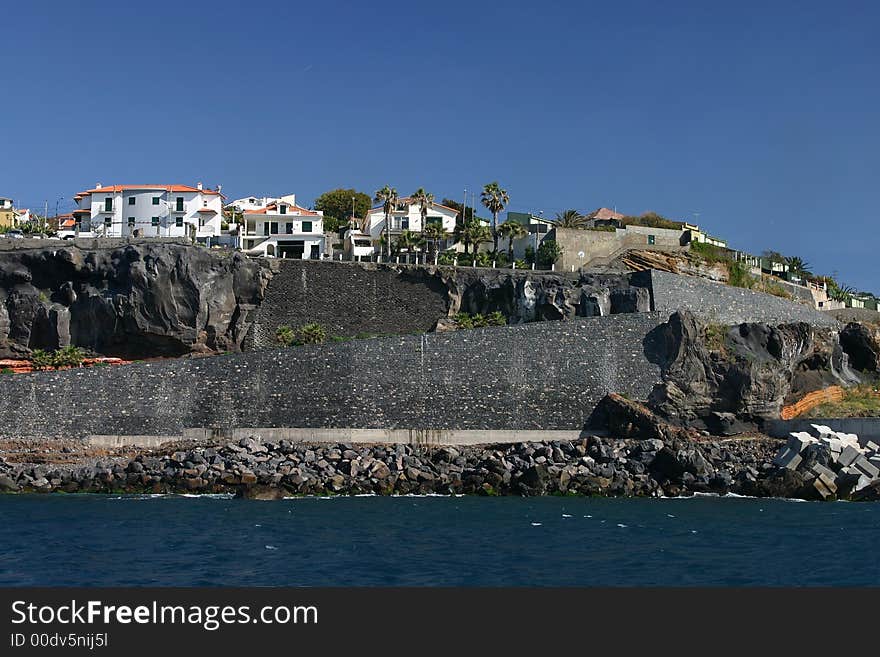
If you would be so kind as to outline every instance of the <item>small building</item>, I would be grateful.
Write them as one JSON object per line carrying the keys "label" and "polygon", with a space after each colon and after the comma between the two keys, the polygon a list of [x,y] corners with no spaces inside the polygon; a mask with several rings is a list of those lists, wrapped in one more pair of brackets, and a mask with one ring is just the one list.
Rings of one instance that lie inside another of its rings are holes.
{"label": "small building", "polygon": [[[423,232],[421,212],[421,206],[408,197],[400,199],[390,218],[391,225],[390,230],[392,242],[405,230],[417,233]],[[435,202],[429,207],[426,219],[426,225],[441,225],[449,236],[438,244],[439,251],[446,250],[454,241],[452,235],[455,229],[458,211],[454,209]],[[382,205],[369,210],[360,231],[369,236],[375,253],[381,253],[381,240],[385,230],[385,214]]]}
{"label": "small building", "polygon": [[0,197],[0,228],[13,228],[16,224],[17,214],[14,205],[13,199],[2,197]]}
{"label": "small building", "polygon": [[253,255],[297,259],[322,259],[326,249],[326,240],[323,229],[323,212],[306,209],[284,200],[279,200],[261,208],[243,212],[243,223],[239,232],[239,248]]}
{"label": "small building", "polygon": [[369,234],[364,232],[357,228],[351,228],[345,231],[343,241],[343,257],[347,260],[359,260],[370,257],[374,254],[374,250],[372,240]]}
{"label": "small building", "polygon": [[28,208],[24,208],[22,209],[16,209],[15,225],[20,226],[29,223],[34,220],[34,216],[33,216]]}
{"label": "small building", "polygon": [[89,237],[186,237],[198,242],[210,244],[212,238],[221,234],[222,205],[223,198],[219,187],[215,190],[204,188],[201,182],[194,187],[183,185],[120,185],[104,186],[99,183],[94,188],[78,193],[74,198],[79,208],[73,212],[76,223],[76,234]]}
{"label": "small building", "polygon": [[603,206],[587,216],[587,227],[591,228],[604,227],[622,228],[625,215]]}
{"label": "small building", "polygon": [[[506,221],[512,221],[523,224],[529,232],[527,236],[513,241],[513,253],[515,259],[525,259],[526,249],[530,248],[536,251],[542,242],[555,227],[555,222],[540,215],[535,215],[531,213],[508,212]],[[499,241],[499,250],[507,250],[507,241],[502,236]]]}
{"label": "small building", "polygon": [[704,232],[696,225],[685,223],[684,225],[684,229],[687,235],[688,242],[704,243],[721,248],[727,248],[727,241],[710,235]]}

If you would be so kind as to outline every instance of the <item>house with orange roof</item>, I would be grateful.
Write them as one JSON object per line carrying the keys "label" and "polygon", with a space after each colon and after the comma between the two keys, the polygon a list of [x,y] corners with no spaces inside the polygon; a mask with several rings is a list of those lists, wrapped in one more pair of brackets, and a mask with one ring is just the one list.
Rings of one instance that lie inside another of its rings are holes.
{"label": "house with orange roof", "polygon": [[[430,204],[425,219],[425,226],[422,225],[421,206],[408,196],[400,199],[397,205],[390,215],[390,231],[392,243],[399,234],[406,230],[417,233],[423,232],[424,227],[433,224],[441,225],[449,236],[438,245],[438,249],[442,251],[450,247],[454,241],[452,235],[455,229],[455,224],[458,211],[454,209],[435,202]],[[383,206],[377,206],[368,211],[361,229],[362,233],[370,236],[375,253],[381,253],[381,240],[385,230],[386,219]]]}
{"label": "house with orange roof", "polygon": [[95,187],[78,193],[74,198],[79,208],[73,212],[76,235],[87,237],[185,237],[210,246],[212,238],[220,236],[223,204],[223,196],[218,185],[217,190],[206,188],[200,183],[194,186],[175,184],[113,185],[105,186],[98,183]]}
{"label": "house with orange roof", "polygon": [[269,203],[264,207],[242,210],[242,226],[238,234],[239,248],[251,255],[295,259],[322,259],[326,249],[326,241],[323,224],[323,212],[304,208],[287,199],[294,197],[291,195]]}

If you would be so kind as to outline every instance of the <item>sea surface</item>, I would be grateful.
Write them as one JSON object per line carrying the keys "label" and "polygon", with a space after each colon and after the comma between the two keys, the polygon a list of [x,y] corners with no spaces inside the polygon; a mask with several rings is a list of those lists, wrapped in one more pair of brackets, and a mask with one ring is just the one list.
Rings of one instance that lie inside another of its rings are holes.
{"label": "sea surface", "polygon": [[301,498],[263,502],[208,496],[0,495],[0,585],[7,586],[299,586],[377,586],[760,585],[880,585],[880,503],[819,503],[761,499],[702,497],[686,499],[655,499],[424,497],[375,497]]}

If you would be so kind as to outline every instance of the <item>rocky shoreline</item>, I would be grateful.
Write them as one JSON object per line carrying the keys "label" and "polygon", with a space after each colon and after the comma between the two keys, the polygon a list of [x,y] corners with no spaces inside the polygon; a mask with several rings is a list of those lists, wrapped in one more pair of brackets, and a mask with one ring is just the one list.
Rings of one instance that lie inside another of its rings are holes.
{"label": "rocky shoreline", "polygon": [[[593,436],[577,441],[468,446],[443,446],[322,444],[316,445],[264,440],[254,436],[236,442],[140,453],[134,456],[100,458],[88,464],[16,463],[0,458],[0,492],[133,493],[233,493],[246,498],[266,499],[310,495],[396,494],[557,495],[668,497],[707,493],[806,499],[820,498],[804,474],[772,463],[783,441],[763,437],[716,439],[617,439]],[[860,491],[853,499],[877,499],[877,488]]]}

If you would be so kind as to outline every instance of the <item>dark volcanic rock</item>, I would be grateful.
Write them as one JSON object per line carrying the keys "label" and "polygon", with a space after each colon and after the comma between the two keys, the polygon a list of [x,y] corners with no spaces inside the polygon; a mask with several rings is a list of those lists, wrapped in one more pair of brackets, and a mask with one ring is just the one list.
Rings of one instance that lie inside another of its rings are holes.
{"label": "dark volcanic rock", "polygon": [[786,400],[831,385],[852,385],[860,380],[849,367],[847,357],[833,329],[819,329],[804,323],[771,326],[764,324],[746,323],[731,327],[709,326],[699,321],[689,311],[677,311],[667,323],[657,328],[646,342],[646,354],[661,365],[663,382],[656,386],[649,399],[649,405],[666,417],[682,423],[709,426],[723,433],[734,432],[737,420],[756,421],[778,417]]}
{"label": "dark volcanic rock", "polygon": [[861,371],[877,372],[880,367],[880,333],[875,329],[863,324],[853,322],[846,325],[840,334],[840,343],[843,350],[848,356],[850,365],[855,369]]}
{"label": "dark volcanic rock", "polygon": [[73,246],[3,251],[0,255],[0,357],[19,356],[34,348],[51,349],[71,344],[104,354],[131,357],[182,355],[190,352],[238,350],[249,327],[248,311],[260,303],[268,276],[259,262],[242,256],[177,243],[144,241],[116,247],[86,250]]}

